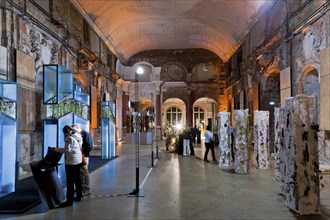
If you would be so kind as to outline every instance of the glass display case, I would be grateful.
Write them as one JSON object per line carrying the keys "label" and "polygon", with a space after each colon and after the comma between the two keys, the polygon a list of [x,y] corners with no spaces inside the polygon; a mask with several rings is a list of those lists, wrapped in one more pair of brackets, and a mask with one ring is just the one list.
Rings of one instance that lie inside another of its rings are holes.
{"label": "glass display case", "polygon": [[115,105],[113,102],[105,101],[106,102],[102,102],[102,159],[110,159],[114,157],[115,157],[116,152],[115,145],[116,139],[115,141],[116,136],[115,119],[114,114],[115,116]]}
{"label": "glass display case", "polygon": [[73,73],[67,69],[59,65],[44,65],[43,68],[43,80],[44,78],[43,84],[44,88],[43,95],[43,103],[46,104],[58,104],[64,100],[67,99],[73,99]]}
{"label": "glass display case", "polygon": [[0,197],[4,196],[15,191],[16,174],[17,134],[16,105],[17,97],[17,84],[15,83],[0,79]]}
{"label": "glass display case", "polygon": [[[48,146],[53,147],[59,147],[61,148],[65,146],[65,139],[62,130],[65,125],[69,125],[76,124],[83,129],[87,131],[89,131],[90,126],[89,121],[89,120],[82,118],[78,116],[73,113],[70,113],[58,119],[48,119],[44,120],[44,131],[43,156],[45,156],[46,155],[48,150]],[[58,166],[58,176],[62,184],[65,185],[66,181],[65,174],[65,166],[62,166],[65,164],[65,160],[64,155],[59,162],[60,166]]]}
{"label": "glass display case", "polygon": [[73,95],[74,93],[73,99],[76,101],[86,105],[89,106],[90,102],[90,98],[89,95],[86,94],[81,92],[75,91],[74,91]]}
{"label": "glass display case", "polygon": [[[43,102],[47,107],[47,119],[44,120],[44,133],[43,156],[47,154],[48,146],[55,147],[65,147],[65,141],[62,130],[65,125],[77,124],[83,129],[89,132],[89,128],[90,124],[88,119],[89,115],[88,115],[90,103],[90,96],[81,92],[81,88],[79,85],[73,84],[73,72],[59,65],[44,65],[43,67],[44,81]],[[60,165],[58,168],[58,176],[63,185],[66,183],[65,175],[65,166]],[[64,164],[64,157],[62,157],[59,163]]]}

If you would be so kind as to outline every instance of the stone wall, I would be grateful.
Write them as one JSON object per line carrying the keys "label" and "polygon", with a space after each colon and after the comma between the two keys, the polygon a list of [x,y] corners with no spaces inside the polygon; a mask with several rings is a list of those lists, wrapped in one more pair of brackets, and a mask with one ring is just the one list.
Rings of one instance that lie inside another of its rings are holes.
{"label": "stone wall", "polygon": [[[101,52],[97,51],[97,54],[93,54],[90,49],[89,35],[93,32],[85,23],[83,18],[69,1],[63,0],[51,1],[47,4],[38,5],[36,2],[27,0],[16,0],[12,1],[3,1],[0,5],[0,38],[1,54],[4,52],[7,58],[6,67],[2,67],[1,77],[10,80],[19,82],[21,98],[18,104],[18,117],[20,128],[20,134],[18,139],[19,163],[23,174],[30,169],[28,164],[33,161],[42,159],[43,121],[46,117],[46,108],[42,105],[43,89],[43,64],[59,64],[74,72],[74,83],[80,85],[84,93],[90,93],[90,86],[96,86],[98,89],[98,97],[97,102],[101,102],[105,92],[111,93],[110,97],[116,97],[114,90],[115,86],[113,85],[115,81],[111,78],[110,71],[115,69],[115,63],[111,52],[106,48],[104,43],[100,40],[98,48],[102,48]],[[90,66],[86,65],[90,61]],[[32,67],[32,69],[27,69],[27,67]],[[94,134],[93,129],[90,133]],[[101,105],[97,105],[99,109]]]}
{"label": "stone wall", "polygon": [[[228,69],[237,71],[237,81],[233,81],[227,80],[227,88],[234,87],[238,84],[244,85],[239,88],[245,93],[244,108],[249,108],[250,111],[261,110],[270,112],[270,151],[273,152],[274,134],[273,128],[274,120],[274,107],[281,107],[281,101],[283,106],[285,98],[299,94],[312,95],[316,96],[318,105],[316,110],[318,114],[318,124],[326,123],[329,113],[321,114],[320,109],[328,109],[326,101],[320,102],[320,98],[326,100],[330,95],[325,84],[326,80],[321,80],[320,76],[324,76],[328,73],[321,73],[321,66],[326,66],[328,61],[323,60],[321,56],[322,51],[326,51],[329,46],[329,38],[330,34],[329,21],[329,2],[325,0],[318,1],[276,1],[271,7],[251,29],[241,44],[241,49],[243,56],[242,63],[236,63],[237,56],[233,56],[228,63]],[[322,134],[328,131],[323,129],[319,134],[326,139],[320,142],[319,148],[326,149],[324,152],[330,152],[330,146],[323,143],[328,143],[327,136]],[[235,108],[241,108],[240,98],[237,93],[231,93],[232,97],[227,96],[228,99],[234,98]],[[329,157],[325,157],[321,155],[322,167],[330,167]],[[280,73],[286,74],[286,91],[280,89],[284,86],[279,76]],[[323,83],[323,91],[320,91],[320,82]],[[274,100],[274,105],[270,107],[269,102]],[[231,73],[227,72],[227,77],[232,77]],[[256,85],[259,89],[253,89]]]}

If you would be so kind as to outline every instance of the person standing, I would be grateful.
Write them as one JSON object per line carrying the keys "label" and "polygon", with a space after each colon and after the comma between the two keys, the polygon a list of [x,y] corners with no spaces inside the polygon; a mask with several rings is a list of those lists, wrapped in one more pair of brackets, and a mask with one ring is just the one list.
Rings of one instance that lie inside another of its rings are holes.
{"label": "person standing", "polygon": [[215,155],[214,147],[213,134],[211,131],[211,126],[209,125],[207,125],[206,130],[204,135],[205,139],[205,144],[206,150],[204,156],[204,161],[208,163],[210,161],[207,159],[209,150],[211,150],[212,156],[214,162],[217,162]]}
{"label": "person standing", "polygon": [[82,185],[82,196],[86,196],[90,195],[90,181],[88,165],[89,165],[89,154],[93,147],[93,142],[90,133],[81,128],[78,125],[74,124],[71,126],[74,130],[75,129],[81,134],[83,142],[82,143],[82,152],[84,160],[81,167],[80,168],[81,177]]}
{"label": "person standing", "polygon": [[62,130],[65,136],[65,144],[64,148],[54,148],[55,151],[65,154],[65,166],[67,186],[67,192],[66,196],[67,198],[66,202],[60,204],[59,206],[62,207],[72,206],[74,199],[74,188],[76,188],[76,196],[75,200],[80,202],[82,195],[82,189],[80,173],[80,168],[82,161],[82,150],[81,152],[82,139],[80,135],[77,130],[71,128],[70,126],[66,125]]}
{"label": "person standing", "polygon": [[191,152],[190,147],[190,130],[188,126],[185,126],[185,129],[183,133],[183,156],[190,156]]}

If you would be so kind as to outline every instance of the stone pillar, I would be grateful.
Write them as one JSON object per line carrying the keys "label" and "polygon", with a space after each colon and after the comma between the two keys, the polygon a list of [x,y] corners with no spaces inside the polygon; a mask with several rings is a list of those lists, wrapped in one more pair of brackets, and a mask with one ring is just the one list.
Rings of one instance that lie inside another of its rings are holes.
{"label": "stone pillar", "polygon": [[161,139],[162,135],[161,124],[162,106],[161,95],[161,89],[163,82],[161,81],[156,81],[158,82],[154,82],[155,88],[156,99],[155,110],[155,124],[156,124],[155,128],[156,128],[155,132],[156,139],[157,141]]}
{"label": "stone pillar", "polygon": [[285,164],[287,160],[286,155],[286,151],[284,143],[284,136],[285,132],[287,132],[286,120],[287,114],[284,108],[275,108],[274,115],[274,130],[275,138],[274,142],[275,148],[275,178],[279,185],[280,189],[279,189],[281,194],[285,196],[285,183],[284,185],[285,177]]}
{"label": "stone pillar", "polygon": [[234,110],[234,169],[235,173],[248,173],[249,171],[249,163],[248,144],[248,127],[249,127],[247,122],[248,116],[248,109],[244,110]]}
{"label": "stone pillar", "polygon": [[269,112],[267,111],[258,111],[254,112],[254,161],[257,169],[269,169],[269,137]]}
{"label": "stone pillar", "polygon": [[131,82],[127,81],[122,81],[121,85],[123,93],[122,96],[122,128],[125,128],[127,125],[127,112],[129,111],[129,107],[128,104],[130,99],[129,98],[129,87]]}
{"label": "stone pillar", "polygon": [[190,125],[188,126],[193,127],[192,121],[193,115],[192,111],[193,109],[192,110],[193,106],[192,108],[193,101],[192,103],[192,98],[191,94],[188,94],[186,109],[186,125]]}
{"label": "stone pillar", "polygon": [[218,98],[218,112],[227,112],[228,110],[228,101],[226,96],[224,95],[219,95]]}
{"label": "stone pillar", "polygon": [[312,97],[303,95],[299,95],[294,98],[287,99],[285,103],[285,108],[288,112],[287,117],[287,125],[289,129],[285,134],[285,143],[287,156],[285,177],[286,195],[286,206],[301,215],[319,214],[320,212],[319,170],[318,152],[317,139],[317,135],[315,127],[318,121],[317,114],[317,102],[316,97]]}
{"label": "stone pillar", "polygon": [[126,95],[124,91],[124,94],[122,96],[122,124],[123,122],[122,126],[123,128],[126,127],[127,123],[127,116],[126,112],[129,111],[128,103],[129,101],[129,95]]}
{"label": "stone pillar", "polygon": [[155,109],[156,115],[156,126],[161,126],[161,105],[160,94],[156,94],[156,111]]}
{"label": "stone pillar", "polygon": [[[330,170],[330,104],[329,106],[330,98],[330,63],[329,59],[330,55],[330,46],[329,46],[320,52],[320,126],[321,132],[318,134],[322,137],[319,140],[319,154],[320,170]],[[330,21],[330,18],[328,18],[327,24],[329,25]]]}
{"label": "stone pillar", "polygon": [[230,112],[220,112],[217,114],[218,122],[218,127],[219,147],[219,166],[222,167],[227,167],[231,165],[231,143],[230,124]]}

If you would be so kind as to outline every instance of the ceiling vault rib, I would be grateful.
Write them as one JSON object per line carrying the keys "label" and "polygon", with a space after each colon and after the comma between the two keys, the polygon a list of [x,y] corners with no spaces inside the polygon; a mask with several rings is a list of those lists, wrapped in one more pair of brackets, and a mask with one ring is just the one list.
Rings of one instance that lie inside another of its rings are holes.
{"label": "ceiling vault rib", "polygon": [[[109,48],[119,59],[122,63],[126,63],[130,58],[141,51],[163,49],[188,49],[197,48],[209,50],[214,53],[226,63],[240,46],[262,14],[272,4],[269,0],[247,1],[211,1],[189,0],[164,0],[142,1],[135,0],[119,1],[101,1],[70,0]],[[94,15],[95,19],[91,16]]]}
{"label": "ceiling vault rib", "polygon": [[70,0],[73,4],[80,12],[86,20],[91,26],[94,30],[102,39],[108,47],[112,53],[114,53],[122,63],[125,63],[127,61],[125,57],[121,54],[120,54],[109,40],[105,37],[103,33],[98,27],[91,19],[87,13],[80,5],[77,1],[78,0]]}

